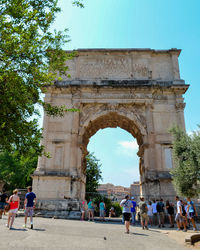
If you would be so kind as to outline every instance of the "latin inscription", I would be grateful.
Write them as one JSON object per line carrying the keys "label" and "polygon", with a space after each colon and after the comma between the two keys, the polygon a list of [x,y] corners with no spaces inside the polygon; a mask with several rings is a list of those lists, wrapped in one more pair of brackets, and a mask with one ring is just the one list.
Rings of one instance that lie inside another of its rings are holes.
{"label": "latin inscription", "polygon": [[132,63],[132,62],[131,58],[119,57],[117,58],[95,58],[97,59],[92,58],[89,60],[84,59],[80,58],[79,63],[79,75],[80,77],[91,78],[89,77],[96,78],[106,78],[113,77],[132,78],[138,78],[140,77],[149,79],[150,77],[151,79],[151,72],[148,67],[147,65],[140,63]]}

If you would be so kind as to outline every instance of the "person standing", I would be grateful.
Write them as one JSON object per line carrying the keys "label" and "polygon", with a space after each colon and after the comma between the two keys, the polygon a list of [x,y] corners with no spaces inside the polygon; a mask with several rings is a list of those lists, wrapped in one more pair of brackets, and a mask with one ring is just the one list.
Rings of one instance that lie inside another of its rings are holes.
{"label": "person standing", "polygon": [[157,204],[156,208],[158,213],[159,219],[159,223],[158,227],[161,227],[161,223],[163,228],[164,226],[165,228],[164,224],[164,206],[165,208],[162,197],[159,202]]}
{"label": "person standing", "polygon": [[140,211],[141,225],[143,229],[147,229],[148,231],[148,216],[147,214],[148,210],[147,205],[144,200],[144,197],[142,197],[140,198],[139,207]]}
{"label": "person standing", "polygon": [[152,227],[153,223],[153,210],[152,203],[153,202],[149,201],[147,206],[148,210],[147,214],[149,219],[149,223]]}
{"label": "person standing", "polygon": [[154,199],[152,204],[153,212],[153,221],[154,225],[157,225],[157,207],[156,209],[157,205],[157,203]]}
{"label": "person standing", "polygon": [[12,228],[16,214],[17,214],[20,204],[20,199],[18,195],[18,191],[16,188],[13,192],[13,193],[12,197],[11,195],[8,201],[9,205],[10,205],[10,209],[8,213],[8,219],[7,226],[9,229],[13,229]]}
{"label": "person standing", "polygon": [[27,219],[28,215],[30,217],[31,229],[33,229],[33,215],[35,206],[37,202],[37,200],[36,196],[34,192],[32,192],[32,188],[30,185],[27,189],[28,192],[27,193],[25,196],[24,206],[25,212],[25,224],[24,226],[26,229],[27,225]]}
{"label": "person standing", "polygon": [[84,221],[86,212],[87,212],[87,201],[83,200],[81,203],[81,221]]}
{"label": "person standing", "polygon": [[131,212],[131,218],[132,224],[135,224],[136,208],[137,204],[135,200],[134,199],[136,198],[132,197],[131,200],[133,207],[132,205]]}
{"label": "person standing", "polygon": [[99,205],[100,216],[100,220],[105,221],[105,204],[103,200],[102,200]]}
{"label": "person standing", "polygon": [[93,222],[94,220],[94,205],[92,200],[90,199],[89,203],[88,204],[88,220],[89,222],[91,218]]}
{"label": "person standing", "polygon": [[2,193],[0,196],[0,219],[2,219],[2,215],[4,211],[5,207],[8,203],[7,204],[8,198],[8,197],[4,189]]}
{"label": "person standing", "polygon": [[168,216],[170,223],[170,228],[174,228],[174,208],[172,204],[167,200],[166,203],[166,207],[168,215]]}
{"label": "person standing", "polygon": [[124,220],[125,222],[125,226],[126,230],[125,233],[129,234],[130,221],[131,213],[131,208],[133,205],[131,201],[129,200],[129,196],[127,195],[126,194],[125,199],[122,200],[120,204],[121,207],[123,207],[123,212],[122,210]]}
{"label": "person standing", "polygon": [[187,212],[189,212],[189,219],[192,223],[194,232],[195,231],[197,231],[197,228],[195,223],[194,216],[197,216],[197,213],[196,208],[193,202],[193,200],[192,202],[189,196],[187,199],[188,208],[187,206]]}
{"label": "person standing", "polygon": [[175,219],[176,222],[178,227],[178,231],[182,230],[181,229],[181,223],[183,223],[184,228],[183,232],[186,232],[187,231],[186,226],[185,220],[184,218],[184,214],[182,212],[182,205],[180,200],[178,196],[175,197],[175,198],[177,202],[177,211]]}

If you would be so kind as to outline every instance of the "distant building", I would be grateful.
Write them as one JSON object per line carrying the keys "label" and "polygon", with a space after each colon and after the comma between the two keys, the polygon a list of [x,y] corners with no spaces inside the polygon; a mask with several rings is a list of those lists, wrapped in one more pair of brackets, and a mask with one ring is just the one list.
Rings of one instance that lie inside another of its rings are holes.
{"label": "distant building", "polygon": [[134,197],[139,197],[140,195],[140,185],[139,180],[138,182],[134,182],[134,183],[130,185],[130,195]]}

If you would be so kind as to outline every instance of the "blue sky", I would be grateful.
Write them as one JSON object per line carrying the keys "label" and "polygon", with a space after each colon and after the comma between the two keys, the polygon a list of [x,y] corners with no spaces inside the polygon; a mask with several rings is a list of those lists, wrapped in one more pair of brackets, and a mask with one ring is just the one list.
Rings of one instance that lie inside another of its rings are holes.
{"label": "blue sky", "polygon": [[[181,76],[190,87],[185,96],[186,107],[185,110],[186,131],[196,130],[200,120],[199,116],[200,102],[199,91],[200,93],[200,66],[199,62],[200,54],[200,0],[103,0],[85,0],[85,9],[76,8],[71,5],[72,0],[59,0],[59,4],[63,12],[59,14],[54,25],[57,30],[62,30],[69,27],[69,34],[71,41],[64,49],[93,48],[142,48],[163,49],[178,48],[182,50],[179,60]],[[139,179],[137,152],[137,146],[132,136],[125,131],[119,128],[114,129],[108,128],[99,131],[92,137],[88,146],[88,150],[94,153],[102,164],[103,183],[110,182],[121,185],[128,186],[134,181]]]}

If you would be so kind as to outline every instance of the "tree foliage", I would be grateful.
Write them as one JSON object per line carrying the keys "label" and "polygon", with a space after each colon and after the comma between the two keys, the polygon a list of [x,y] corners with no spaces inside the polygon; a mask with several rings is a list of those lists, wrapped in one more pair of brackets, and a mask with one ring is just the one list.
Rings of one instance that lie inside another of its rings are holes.
{"label": "tree foliage", "polygon": [[2,180],[5,184],[6,191],[7,190],[12,191],[13,189],[18,188],[25,188],[32,183],[31,174],[33,173],[37,166],[37,161],[38,157],[36,151],[33,150],[35,149],[31,149],[26,155],[26,156],[21,155],[18,151],[15,151],[11,153],[8,152],[0,153],[0,180]]}
{"label": "tree foliage", "polygon": [[[42,152],[42,147],[38,145],[38,139],[41,135],[40,129],[38,129],[37,118],[39,114],[37,106],[41,104],[49,115],[63,115],[65,111],[68,111],[67,107],[63,106],[59,108],[45,103],[41,100],[41,90],[45,91],[45,86],[51,85],[59,74],[60,76],[65,75],[68,68],[65,63],[65,61],[72,58],[74,54],[69,54],[62,50],[62,46],[69,41],[65,30],[64,32],[57,31],[51,32],[50,28],[60,10],[57,4],[58,0],[1,0],[0,7],[0,108],[0,151],[12,151],[13,148],[22,152],[27,152],[31,146],[35,148],[38,154]],[[79,1],[73,1],[75,6],[83,7],[83,4]]]}
{"label": "tree foliage", "polygon": [[86,193],[86,199],[93,197],[94,197],[95,193],[97,193],[97,189],[99,185],[99,181],[102,180],[101,169],[100,170],[101,166],[99,163],[99,160],[95,157],[93,153],[91,153],[86,156]]}
{"label": "tree foliage", "polygon": [[194,133],[190,136],[182,130],[178,128],[174,128],[170,130],[174,137],[173,152],[175,167],[171,172],[173,179],[173,183],[178,194],[183,196],[190,197],[195,197],[199,195],[200,191],[200,131]]}

